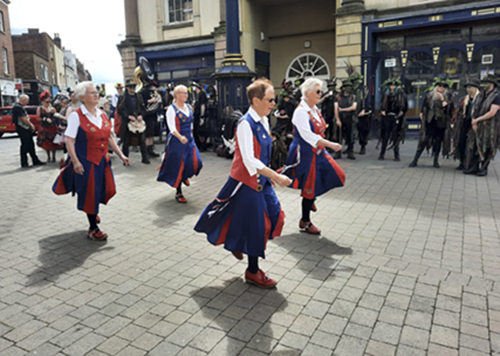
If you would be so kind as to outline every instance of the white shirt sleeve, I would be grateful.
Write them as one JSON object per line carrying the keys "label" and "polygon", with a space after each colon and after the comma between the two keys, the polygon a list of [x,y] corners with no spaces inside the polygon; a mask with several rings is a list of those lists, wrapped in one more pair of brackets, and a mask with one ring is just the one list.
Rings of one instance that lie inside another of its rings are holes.
{"label": "white shirt sleeve", "polygon": [[118,102],[118,98],[119,98],[118,94],[115,94],[112,98],[112,104],[111,104],[115,109],[116,107]]}
{"label": "white shirt sleeve", "polygon": [[254,154],[253,139],[253,133],[249,123],[244,120],[239,123],[237,127],[236,134],[241,155],[245,166],[251,177],[253,176],[258,172],[256,171],[262,169],[266,166],[259,159],[255,158]]}
{"label": "white shirt sleeve", "polygon": [[176,117],[175,110],[172,105],[170,105],[167,111],[167,123],[170,133],[177,132],[176,121]]}
{"label": "white shirt sleeve", "polygon": [[308,113],[304,108],[299,108],[295,110],[292,120],[293,125],[296,127],[302,139],[304,139],[307,143],[316,148],[317,146],[317,142],[323,137],[311,131],[310,124],[310,118]]}
{"label": "white shirt sleeve", "polygon": [[78,113],[74,110],[69,116],[67,122],[68,120],[68,124],[64,134],[66,135],[64,136],[70,137],[74,139],[76,138],[80,124]]}

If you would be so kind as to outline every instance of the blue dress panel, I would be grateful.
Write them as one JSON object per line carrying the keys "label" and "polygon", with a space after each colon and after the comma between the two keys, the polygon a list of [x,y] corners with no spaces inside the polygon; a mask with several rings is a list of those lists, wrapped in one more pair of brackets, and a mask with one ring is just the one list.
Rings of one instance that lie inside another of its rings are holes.
{"label": "blue dress panel", "polygon": [[77,204],[77,208],[88,214],[99,214],[99,203],[106,204],[116,194],[116,188],[113,173],[111,167],[111,163],[110,156],[108,152],[108,142],[111,130],[111,122],[103,113],[102,118],[102,127],[99,128],[89,121],[85,115],[83,115],[81,109],[77,109],[80,120],[80,124],[75,141],[75,151],[79,161],[83,165],[84,173],[81,175],[75,173],[71,158],[67,159],[60,172],[58,177],[53,185],[52,189],[55,194],[60,195],[70,193],[78,195]]}
{"label": "blue dress panel", "polygon": [[[244,182],[237,180],[230,176],[215,200],[210,203],[204,210],[195,226],[195,231],[207,234],[208,241],[214,245],[223,245],[228,251],[240,251],[250,256],[265,257],[265,250],[268,240],[280,235],[284,222],[285,215],[281,208],[279,201],[269,179],[265,177],[257,175],[258,185],[256,189],[252,188]],[[271,158],[272,139],[262,123],[255,122],[248,113],[239,120],[246,120],[250,125],[254,138],[254,149],[255,157],[259,159],[267,166]],[[240,153],[236,152],[231,172],[235,167],[246,171]],[[236,150],[240,150],[236,140]]]}
{"label": "blue dress panel", "polygon": [[202,168],[202,163],[199,151],[192,135],[193,112],[191,107],[187,105],[189,111],[189,115],[184,114],[175,104],[172,104],[176,114],[176,125],[177,131],[188,139],[187,144],[182,144],[180,140],[171,133],[168,135],[165,147],[165,150],[157,179],[157,181],[163,181],[176,189],[182,182],[194,175],[198,175]]}
{"label": "blue dress panel", "polygon": [[[307,199],[313,199],[336,187],[340,187],[344,185],[345,179],[345,173],[342,169],[325,149],[319,146],[315,148],[304,140],[300,135],[298,129],[294,126],[294,138],[290,146],[285,166],[282,173],[290,177],[292,180],[291,188],[302,190],[301,196]],[[310,118],[309,123],[312,132],[317,134],[324,138],[324,133],[327,125],[318,110],[314,108],[320,120],[316,119],[309,111]]]}

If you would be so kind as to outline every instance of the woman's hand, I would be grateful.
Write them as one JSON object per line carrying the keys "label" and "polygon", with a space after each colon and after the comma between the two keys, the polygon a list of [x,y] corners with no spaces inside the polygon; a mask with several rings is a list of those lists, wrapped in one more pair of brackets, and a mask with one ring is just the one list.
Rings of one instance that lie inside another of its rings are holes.
{"label": "woman's hand", "polygon": [[120,156],[120,157],[124,164],[124,165],[128,166],[130,163],[130,159],[127,157],[123,155]]}
{"label": "woman's hand", "polygon": [[292,182],[292,180],[288,177],[282,174],[277,174],[276,178],[274,180],[276,183],[283,187],[285,187],[289,186]]}
{"label": "woman's hand", "polygon": [[334,142],[329,142],[329,143],[328,147],[332,149],[333,151],[337,152],[341,150],[342,149],[342,145],[339,144]]}
{"label": "woman's hand", "polygon": [[49,118],[47,118],[46,121],[50,124],[52,124],[52,120]]}
{"label": "woman's hand", "polygon": [[188,140],[183,134],[180,139],[180,140],[182,144],[186,144],[188,141]]}
{"label": "woman's hand", "polygon": [[338,128],[342,127],[342,124],[340,120],[336,120],[336,123],[337,127],[340,127]]}
{"label": "woman's hand", "polygon": [[83,175],[84,171],[84,168],[82,164],[78,161],[76,162],[74,162],[73,165],[75,173],[80,174],[78,175]]}

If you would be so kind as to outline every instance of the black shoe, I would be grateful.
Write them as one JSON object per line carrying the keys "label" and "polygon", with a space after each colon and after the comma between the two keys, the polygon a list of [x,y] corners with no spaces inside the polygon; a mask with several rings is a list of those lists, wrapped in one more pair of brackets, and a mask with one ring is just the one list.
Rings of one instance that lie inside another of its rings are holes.
{"label": "black shoe", "polygon": [[400,161],[400,157],[399,156],[395,156],[394,161],[399,162]]}
{"label": "black shoe", "polygon": [[475,174],[478,176],[483,177],[481,176],[486,176],[488,172],[487,169],[481,169]]}
{"label": "black shoe", "polygon": [[42,161],[38,161],[33,164],[35,166],[41,166],[46,164],[47,163]]}
{"label": "black shoe", "polygon": [[22,163],[21,168],[31,168],[34,166],[32,165],[27,164],[23,164]]}
{"label": "black shoe", "polygon": [[143,158],[141,162],[144,164],[150,164],[151,163],[148,158]]}
{"label": "black shoe", "polygon": [[366,153],[366,149],[365,146],[362,146],[360,152],[359,153],[360,155],[364,155]]}
{"label": "black shoe", "polygon": [[456,166],[456,170],[464,170],[464,166],[461,162],[460,164],[457,168]]}
{"label": "black shoe", "polygon": [[417,160],[415,159],[410,163],[409,167],[416,167],[417,165]]}
{"label": "black shoe", "polygon": [[380,155],[378,158],[378,160],[382,161],[383,159],[384,161],[384,155]]}
{"label": "black shoe", "polygon": [[437,160],[434,160],[433,167],[438,168],[440,168],[440,166]]}
{"label": "black shoe", "polygon": [[473,175],[478,173],[478,170],[475,168],[469,168],[471,169],[464,170],[463,173],[467,175]]}
{"label": "black shoe", "polygon": [[351,152],[349,152],[347,158],[353,160],[355,160],[356,159],[353,153]]}
{"label": "black shoe", "polygon": [[340,151],[337,151],[334,156],[334,159],[341,159],[342,157],[342,155]]}
{"label": "black shoe", "polygon": [[[349,149],[347,149],[342,153],[347,154],[349,153]],[[339,150],[339,152],[340,152],[340,151]]]}
{"label": "black shoe", "polygon": [[149,157],[158,158],[160,155],[157,153],[151,150],[152,151],[148,152]]}

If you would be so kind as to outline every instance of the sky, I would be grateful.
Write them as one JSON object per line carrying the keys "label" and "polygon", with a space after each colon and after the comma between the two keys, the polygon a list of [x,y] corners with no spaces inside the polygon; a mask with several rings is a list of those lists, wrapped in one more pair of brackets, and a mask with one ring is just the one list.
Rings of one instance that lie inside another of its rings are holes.
{"label": "sky", "polygon": [[121,58],[116,45],[125,39],[125,25],[124,0],[87,0],[80,2],[76,2],[65,0],[11,0],[9,7],[11,29],[12,35],[27,33],[27,28],[38,28],[40,32],[45,32],[53,38],[55,33],[59,33],[64,48],[72,51],[83,64],[86,69],[90,72],[95,83],[117,83],[123,81],[123,74]]}

